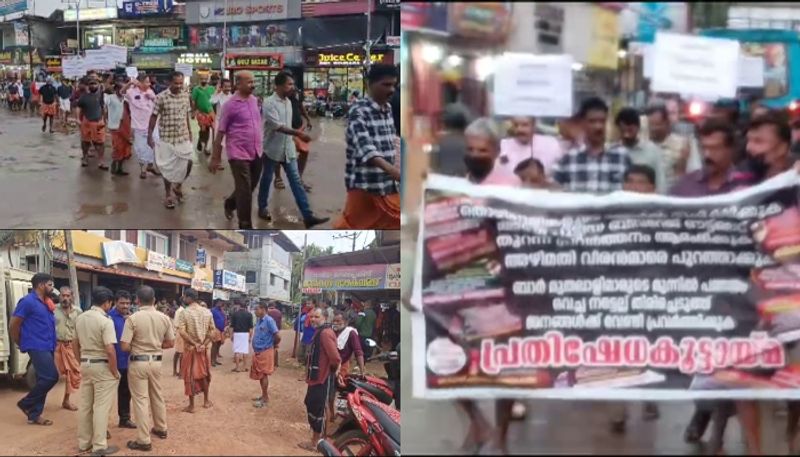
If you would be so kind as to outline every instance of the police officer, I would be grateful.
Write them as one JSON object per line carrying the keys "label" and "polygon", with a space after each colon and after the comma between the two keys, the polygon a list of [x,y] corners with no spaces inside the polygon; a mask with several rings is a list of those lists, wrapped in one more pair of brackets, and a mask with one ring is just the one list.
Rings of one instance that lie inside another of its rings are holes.
{"label": "police officer", "polygon": [[76,329],[75,352],[81,363],[81,377],[78,434],[78,444],[81,452],[93,451],[93,455],[109,455],[118,451],[117,446],[107,446],[109,412],[118,386],[120,376],[117,366],[115,344],[117,340],[113,323],[107,314],[112,305],[114,297],[112,291],[105,287],[99,286],[92,291],[92,307],[87,311],[79,315],[76,321]]}
{"label": "police officer", "polygon": [[[140,286],[136,292],[140,308],[126,320],[120,342],[122,351],[130,352],[128,374],[128,382],[132,396],[133,408],[138,425],[137,440],[127,441],[127,447],[134,450],[148,451],[152,449],[150,432],[162,439],[167,439],[166,407],[161,386],[162,350],[174,347],[175,337],[172,323],[169,317],[155,308],[155,291],[149,286]],[[151,429],[150,412],[154,425]]]}

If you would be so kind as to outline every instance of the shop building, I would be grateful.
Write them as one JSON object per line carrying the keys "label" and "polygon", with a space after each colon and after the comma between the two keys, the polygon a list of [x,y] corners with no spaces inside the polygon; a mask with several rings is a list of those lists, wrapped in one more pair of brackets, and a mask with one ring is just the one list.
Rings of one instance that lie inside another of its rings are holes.
{"label": "shop building", "polygon": [[[210,264],[220,262],[225,251],[245,248],[242,237],[235,232],[199,230],[169,232],[142,230],[71,230],[74,255],[73,262],[76,267],[81,306],[86,309],[90,306],[92,289],[98,286],[105,286],[113,291],[126,290],[133,293],[139,285],[148,285],[154,288],[158,300],[167,299],[170,303],[179,297],[183,290],[196,284],[212,286],[199,288],[203,299],[211,301],[213,288],[213,270]],[[51,246],[52,272],[57,287],[70,284],[64,231],[51,231]],[[40,270],[37,261],[40,248],[31,243],[12,246],[8,251],[10,261],[15,267],[32,271]],[[201,248],[205,253],[202,259],[198,259],[197,252]]]}
{"label": "shop building", "polygon": [[[298,78],[302,78],[303,56],[301,42],[301,11],[299,2],[292,0],[203,0],[186,2],[186,20],[190,52],[208,54],[210,59],[223,65],[227,73],[239,70],[252,70],[256,80],[255,95],[268,96],[273,90],[274,77],[283,69],[288,69]],[[222,45],[227,33],[227,46]]]}
{"label": "shop building", "polygon": [[261,299],[275,301],[288,306],[291,301],[292,277],[292,254],[302,251],[284,234],[277,230],[247,230],[243,232],[249,250],[245,252],[226,252],[225,257],[226,268],[244,276],[248,295]]}

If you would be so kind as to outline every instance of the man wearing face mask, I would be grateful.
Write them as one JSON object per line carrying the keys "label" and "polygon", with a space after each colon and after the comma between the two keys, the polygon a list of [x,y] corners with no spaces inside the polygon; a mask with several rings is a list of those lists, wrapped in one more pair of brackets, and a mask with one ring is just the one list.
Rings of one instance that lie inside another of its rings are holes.
{"label": "man wearing face mask", "polygon": [[747,133],[747,156],[745,162],[745,169],[751,173],[753,182],[757,183],[781,173],[792,167],[793,160],[790,154],[791,136],[791,129],[785,119],[777,113],[768,113],[754,119],[749,126]]}
{"label": "man wearing face mask", "polygon": [[500,141],[495,124],[489,118],[479,118],[472,122],[465,131],[467,149],[464,162],[468,171],[466,178],[474,184],[519,186],[521,182],[517,176],[495,166],[500,151]]}
{"label": "man wearing face mask", "polygon": [[544,167],[545,173],[549,174],[553,166],[563,155],[558,141],[552,136],[535,134],[536,124],[536,119],[532,117],[514,117],[512,120],[513,138],[502,139],[500,153],[496,166],[504,169],[508,172],[513,172],[520,163],[527,159],[537,159]]}

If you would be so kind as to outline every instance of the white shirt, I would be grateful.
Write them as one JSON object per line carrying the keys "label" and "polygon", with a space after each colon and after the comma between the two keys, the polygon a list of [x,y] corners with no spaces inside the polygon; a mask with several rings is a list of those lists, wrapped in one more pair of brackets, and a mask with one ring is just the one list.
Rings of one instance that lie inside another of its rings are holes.
{"label": "white shirt", "polygon": [[233,96],[233,92],[226,95],[224,92],[218,92],[213,94],[210,101],[211,101],[212,105],[217,105],[217,111],[218,115],[221,115],[221,110],[223,105]]}
{"label": "white shirt", "polygon": [[121,99],[115,94],[103,98],[104,99],[108,115],[108,128],[111,130],[117,130],[120,126],[123,114],[123,107],[124,99]]}

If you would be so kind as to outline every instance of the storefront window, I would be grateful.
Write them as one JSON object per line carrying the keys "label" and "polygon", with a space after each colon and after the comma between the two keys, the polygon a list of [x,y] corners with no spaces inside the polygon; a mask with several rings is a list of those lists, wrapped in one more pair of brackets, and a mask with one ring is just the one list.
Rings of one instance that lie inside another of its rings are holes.
{"label": "storefront window", "polygon": [[[299,42],[297,25],[291,24],[272,24],[233,25],[228,27],[229,47],[263,47],[298,46]],[[190,26],[189,31],[189,43],[198,49],[222,49],[223,26]]]}
{"label": "storefront window", "polygon": [[345,102],[355,90],[362,96],[364,92],[364,83],[362,69],[358,67],[345,67],[347,68],[313,69],[306,69],[304,73],[304,92],[307,97],[328,97],[329,81],[333,81],[335,88],[335,92],[333,96],[334,101]]}
{"label": "storefront window", "polygon": [[117,45],[135,48],[141,47],[145,36],[145,28],[134,28],[132,29],[119,29],[117,32]]}
{"label": "storefront window", "polygon": [[84,40],[84,48],[89,49],[101,48],[104,45],[113,44],[113,28],[102,28],[100,29],[93,29],[85,31]]}

